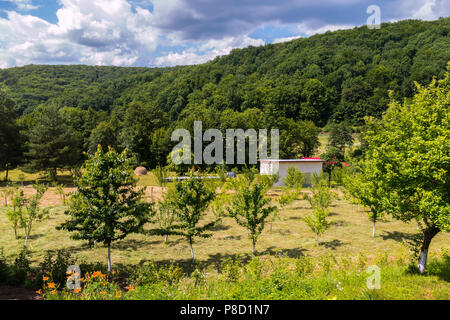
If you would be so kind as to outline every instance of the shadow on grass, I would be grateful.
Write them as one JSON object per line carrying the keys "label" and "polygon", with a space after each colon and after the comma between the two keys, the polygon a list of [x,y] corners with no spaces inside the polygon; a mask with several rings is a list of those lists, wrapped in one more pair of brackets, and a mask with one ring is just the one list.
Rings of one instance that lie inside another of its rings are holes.
{"label": "shadow on grass", "polygon": [[402,232],[396,231],[384,231],[384,232],[381,236],[383,240],[387,240],[390,239],[394,240],[398,242],[402,242],[405,240],[413,240],[415,235],[416,234]]}
{"label": "shadow on grass", "polygon": [[308,249],[299,248],[287,249],[283,249],[275,247],[269,247],[264,251],[259,254],[263,255],[267,255],[281,257],[297,258],[305,256],[305,254],[304,254],[307,250]]}
{"label": "shadow on grass", "polygon": [[130,239],[122,240],[119,242],[114,243],[111,247],[113,250],[115,249],[127,251],[133,250],[131,251],[136,251],[143,247],[147,245],[155,245],[160,244],[164,241],[163,237],[161,240],[147,241],[149,240],[142,240]]}
{"label": "shadow on grass", "polygon": [[226,226],[222,224],[217,224],[219,225],[216,225],[209,230],[214,231],[225,231],[231,229],[231,227],[230,226]]}
{"label": "shadow on grass", "polygon": [[74,187],[74,183],[73,178],[71,175],[59,175],[56,180],[57,181],[52,181],[46,177],[44,176],[33,180],[15,181],[7,180],[9,181],[1,180],[0,183],[0,187],[4,187],[12,184],[13,185],[17,185],[21,187],[30,187],[36,183],[44,184],[50,187],[52,187],[56,184],[61,184],[66,188],[72,188]]}
{"label": "shadow on grass", "polygon": [[340,221],[335,221],[333,222],[333,226],[341,227],[348,226],[349,224],[348,222],[343,220],[338,220]]}
{"label": "shadow on grass", "polygon": [[320,242],[320,244],[324,246],[324,247],[329,249],[336,250],[337,248],[342,246],[346,244],[340,240],[336,239],[335,240],[324,242]]}

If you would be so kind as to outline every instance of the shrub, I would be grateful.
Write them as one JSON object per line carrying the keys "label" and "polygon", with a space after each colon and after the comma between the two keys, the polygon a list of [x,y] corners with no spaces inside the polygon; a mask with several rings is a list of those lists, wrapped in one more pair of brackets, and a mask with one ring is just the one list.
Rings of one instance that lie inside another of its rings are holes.
{"label": "shrub", "polygon": [[11,278],[12,274],[12,271],[10,266],[5,256],[4,255],[4,251],[2,247],[0,250],[0,283],[4,283],[8,282]]}
{"label": "shrub", "polygon": [[13,278],[12,280],[13,284],[17,285],[21,285],[26,283],[26,280],[28,280],[31,269],[30,264],[31,264],[29,259],[28,258],[29,254],[28,250],[24,249],[23,249],[15,259],[12,269],[13,273]]}
{"label": "shrub", "polygon": [[242,266],[238,256],[234,257],[236,258],[229,258],[224,260],[222,268],[222,273],[225,277],[226,280],[230,282],[236,282],[238,281],[241,274],[241,270]]}
{"label": "shrub", "polygon": [[296,259],[296,271],[297,275],[301,276],[305,276],[310,274],[313,272],[314,268],[314,266],[312,262],[310,257],[303,257]]}
{"label": "shrub", "polygon": [[[66,274],[68,267],[75,264],[75,259],[73,259],[68,251],[64,250],[60,250],[54,251],[48,250],[45,254],[43,262],[40,264],[40,268],[41,276],[51,276],[54,282],[61,286],[65,285],[67,280],[67,276]],[[40,280],[43,277],[39,277]]]}
{"label": "shrub", "polygon": [[366,268],[367,262],[368,260],[364,253],[360,252],[359,253],[357,259],[357,265],[359,270],[362,271]]}
{"label": "shrub", "polygon": [[136,268],[133,268],[129,279],[132,284],[136,286],[142,286],[149,285],[157,283],[162,283],[170,285],[174,284],[179,282],[183,276],[183,272],[181,268],[174,265],[157,267],[155,263],[153,262],[145,265],[143,263]]}

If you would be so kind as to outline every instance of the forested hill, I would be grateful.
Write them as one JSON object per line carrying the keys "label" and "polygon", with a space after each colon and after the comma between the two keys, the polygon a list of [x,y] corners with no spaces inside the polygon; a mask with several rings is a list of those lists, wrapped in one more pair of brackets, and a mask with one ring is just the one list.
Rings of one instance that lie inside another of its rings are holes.
{"label": "forested hill", "polygon": [[51,101],[61,106],[121,113],[132,101],[152,104],[165,113],[172,122],[193,114],[214,115],[210,120],[215,123],[218,114],[235,112],[239,113],[254,108],[260,109],[268,116],[279,116],[296,120],[311,120],[321,127],[331,120],[348,120],[358,125],[366,115],[380,116],[386,108],[388,101],[388,90],[393,90],[398,97],[411,97],[414,90],[414,81],[424,84],[430,82],[433,76],[441,77],[450,58],[450,18],[444,18],[436,21],[428,22],[408,20],[395,23],[383,24],[380,30],[370,30],[366,27],[327,33],[285,43],[233,50],[230,54],[201,65],[171,68],[131,68],[75,66],[30,66],[0,70],[0,80],[21,113],[30,113],[37,105]]}

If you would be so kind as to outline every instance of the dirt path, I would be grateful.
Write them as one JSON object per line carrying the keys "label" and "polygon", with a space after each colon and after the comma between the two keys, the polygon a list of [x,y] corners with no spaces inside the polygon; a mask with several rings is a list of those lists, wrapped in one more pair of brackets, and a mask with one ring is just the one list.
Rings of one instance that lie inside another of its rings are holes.
{"label": "dirt path", "polygon": [[0,300],[42,300],[42,298],[33,291],[28,289],[22,288],[13,287],[5,286],[0,286]]}

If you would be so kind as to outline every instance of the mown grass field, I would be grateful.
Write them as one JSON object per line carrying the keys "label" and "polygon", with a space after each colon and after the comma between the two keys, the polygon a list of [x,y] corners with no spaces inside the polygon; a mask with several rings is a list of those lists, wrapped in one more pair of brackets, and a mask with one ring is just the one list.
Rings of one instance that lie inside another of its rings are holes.
{"label": "mown grass field", "polygon": [[[365,214],[341,198],[333,204],[330,220],[335,223],[320,239],[321,244],[318,248],[315,243],[315,236],[301,219],[311,211],[308,201],[299,200],[280,212],[280,218],[267,224],[258,241],[257,248],[260,255],[281,255],[292,258],[304,256],[319,256],[331,254],[337,257],[344,255],[356,256],[360,252],[373,259],[386,250],[390,256],[406,256],[408,251],[402,242],[412,237],[417,231],[417,227],[414,223],[406,224],[388,217],[382,222],[378,223],[376,238],[371,237],[372,226]],[[107,253],[105,248],[99,245],[92,249],[88,248],[84,242],[71,240],[69,232],[56,230],[55,227],[65,220],[64,208],[54,188],[50,188],[43,200],[44,205],[51,208],[51,216],[49,220],[39,222],[34,226],[29,245],[34,263],[38,263],[43,256],[46,250],[66,249],[82,260],[89,262],[106,262]],[[113,265],[137,264],[142,261],[169,262],[184,264],[190,264],[190,253],[185,239],[172,236],[166,244],[162,236],[132,235],[114,244],[112,248]],[[197,261],[214,271],[214,266],[222,259],[238,255],[249,258],[251,251],[251,243],[245,230],[239,226],[231,218],[224,218],[222,224],[217,227],[211,239],[198,239],[194,245]],[[4,248],[6,256],[12,256],[22,249],[23,239],[15,240],[12,228],[5,215],[5,208],[0,206],[0,247]],[[441,232],[433,241],[430,250],[431,255],[440,256],[442,250],[450,250],[450,234]],[[153,189],[153,198],[158,198],[161,191],[159,187],[148,187],[147,198],[151,198],[150,193]],[[205,221],[213,219],[213,214],[207,214]],[[278,191],[273,189],[270,194],[275,195]],[[155,226],[147,225],[148,230]]]}
{"label": "mown grass field", "polygon": [[[376,238],[372,238],[372,224],[364,213],[344,199],[341,190],[334,189],[338,197],[332,205],[330,219],[334,224],[320,239],[320,246],[316,245],[315,236],[302,219],[312,211],[308,202],[300,198],[286,208],[280,209],[278,217],[267,224],[257,243],[258,255],[270,271],[266,277],[255,279],[248,277],[246,267],[242,267],[240,280],[231,282],[224,278],[222,267],[225,260],[238,256],[243,263],[251,260],[251,244],[246,231],[229,218],[225,217],[209,239],[197,239],[194,245],[197,267],[207,275],[206,286],[193,285],[191,274],[193,268],[188,244],[184,238],[172,236],[165,242],[164,237],[135,234],[113,244],[112,249],[113,268],[123,270],[143,263],[154,262],[159,266],[174,264],[184,269],[184,278],[175,284],[156,283],[152,285],[141,286],[121,297],[125,299],[335,299],[450,299],[450,265],[444,254],[450,252],[450,233],[440,233],[433,239],[430,249],[430,265],[433,272],[424,276],[408,273],[406,269],[410,261],[410,253],[403,242],[412,238],[418,232],[416,223],[402,223],[389,216],[377,224]],[[70,233],[56,230],[56,226],[65,221],[64,207],[55,187],[50,187],[41,201],[42,206],[50,208],[51,214],[48,220],[36,223],[28,243],[32,264],[35,268],[41,263],[47,250],[66,250],[81,263],[101,263],[106,266],[107,250],[101,244],[89,249],[86,243],[70,239]],[[15,239],[13,230],[5,214],[6,208],[0,198],[0,247],[11,262],[23,248],[24,239]],[[366,271],[357,269],[356,262],[360,254],[368,258],[367,265],[379,265],[382,269],[383,285],[382,290],[372,291],[366,288]],[[17,169],[8,174],[11,181],[24,186],[25,195],[34,191],[30,185],[36,181],[47,182],[44,174],[26,174]],[[154,175],[150,173],[139,178],[138,185],[146,187],[146,200],[151,201],[159,198],[164,190],[158,186]],[[301,257],[311,257],[315,271],[308,275],[297,276],[295,264]],[[61,172],[57,182],[64,184],[66,193],[75,192],[69,172]],[[324,258],[334,262],[330,271],[324,271],[321,265]],[[268,194],[274,199],[281,191],[273,188]],[[203,222],[211,221],[215,216],[209,212]],[[320,138],[324,146],[328,137],[323,133]],[[351,261],[349,266],[342,266],[344,260]],[[149,224],[145,228],[149,230],[157,226]],[[388,258],[381,265],[384,256]],[[284,288],[280,289],[280,280]]]}

